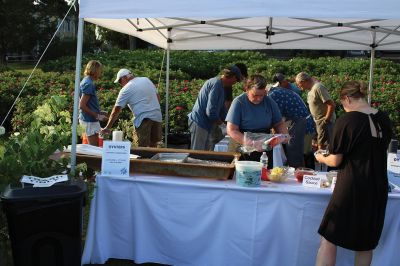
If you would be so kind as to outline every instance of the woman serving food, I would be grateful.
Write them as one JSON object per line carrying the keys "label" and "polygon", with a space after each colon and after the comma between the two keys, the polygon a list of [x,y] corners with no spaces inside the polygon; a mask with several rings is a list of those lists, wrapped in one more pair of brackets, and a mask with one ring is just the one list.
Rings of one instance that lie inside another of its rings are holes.
{"label": "woman serving food", "polygon": [[[236,142],[243,145],[255,146],[261,148],[263,143],[259,143],[260,145],[256,143],[245,143],[244,132],[261,133],[271,133],[271,128],[275,133],[282,134],[288,134],[287,128],[283,120],[277,104],[270,98],[266,94],[265,88],[266,86],[266,81],[264,77],[260,75],[253,75],[247,79],[244,85],[246,92],[235,98],[232,103],[226,118],[227,124],[227,134]],[[261,154],[259,151],[254,151],[249,156],[248,160],[259,161]],[[272,168],[272,151],[268,151],[267,154],[269,158],[267,167]]]}

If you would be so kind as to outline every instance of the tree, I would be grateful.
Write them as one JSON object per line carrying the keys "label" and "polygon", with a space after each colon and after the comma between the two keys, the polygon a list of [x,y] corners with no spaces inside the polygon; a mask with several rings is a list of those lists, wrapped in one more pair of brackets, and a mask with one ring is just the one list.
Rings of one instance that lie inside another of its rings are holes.
{"label": "tree", "polygon": [[11,53],[26,53],[30,54],[35,46],[39,45],[40,48],[44,48],[50,39],[56,28],[58,21],[57,19],[63,17],[68,9],[68,3],[64,1],[56,0],[0,0],[1,5],[0,10],[0,64],[4,64],[6,54]]}
{"label": "tree", "polygon": [[97,32],[100,40],[102,40],[106,46],[112,47],[116,47],[122,49],[129,49],[129,35],[110,30],[102,27],[97,27]]}
{"label": "tree", "polygon": [[5,59],[5,55],[11,51],[18,52],[23,52],[31,49],[35,43],[36,39],[35,34],[36,36],[37,19],[34,15],[36,11],[36,7],[32,1],[33,0],[21,0],[17,1],[13,0],[0,0],[1,4],[0,11],[0,63],[3,64]]}
{"label": "tree", "polygon": [[98,26],[97,27],[97,31],[99,38],[108,48],[131,49],[141,48],[145,48],[149,47],[149,43],[146,42],[138,38],[122,33],[111,30]]}

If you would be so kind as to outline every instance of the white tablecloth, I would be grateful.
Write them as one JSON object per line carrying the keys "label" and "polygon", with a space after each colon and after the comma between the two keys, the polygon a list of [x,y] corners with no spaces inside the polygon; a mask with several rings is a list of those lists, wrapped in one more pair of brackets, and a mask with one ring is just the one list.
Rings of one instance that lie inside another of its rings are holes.
{"label": "white tablecloth", "polygon": [[[314,265],[319,242],[317,230],[331,193],[329,189],[307,189],[292,180],[285,184],[264,184],[259,188],[240,188],[232,181],[224,181],[139,175],[128,178],[97,177],[97,186],[91,206],[90,217],[82,263],[103,263],[109,258],[131,259],[137,263],[154,262],[175,265],[294,265]],[[388,203],[385,224],[380,243],[374,252],[373,265],[400,265],[400,195],[390,194]],[[337,265],[353,265],[353,253],[339,248],[338,253]]]}

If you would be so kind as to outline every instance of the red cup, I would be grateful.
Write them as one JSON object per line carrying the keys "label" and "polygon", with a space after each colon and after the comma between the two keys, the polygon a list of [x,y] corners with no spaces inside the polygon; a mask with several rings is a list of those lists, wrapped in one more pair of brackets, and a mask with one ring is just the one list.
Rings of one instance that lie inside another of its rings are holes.
{"label": "red cup", "polygon": [[304,175],[315,175],[315,171],[312,169],[310,168],[300,167],[295,170],[295,176],[298,182],[302,183]]}
{"label": "red cup", "polygon": [[99,147],[103,147],[103,137],[99,135],[98,140],[98,145]]}

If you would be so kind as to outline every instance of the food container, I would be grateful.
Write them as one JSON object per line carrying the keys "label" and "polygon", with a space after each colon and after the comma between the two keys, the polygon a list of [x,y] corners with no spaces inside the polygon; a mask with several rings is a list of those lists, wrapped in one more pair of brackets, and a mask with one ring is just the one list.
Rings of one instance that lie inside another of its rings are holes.
{"label": "food container", "polygon": [[332,170],[326,173],[326,175],[327,179],[330,184],[332,183],[333,177],[337,176],[335,177],[337,177],[338,171],[334,170]]}
{"label": "food container", "polygon": [[306,175],[314,175],[316,174],[315,170],[314,170],[310,168],[300,167],[296,169],[294,174],[298,182],[303,182],[303,176]]}
{"label": "food container", "polygon": [[275,167],[269,171],[269,179],[272,183],[273,182],[281,183],[286,181],[288,177],[293,176],[294,172],[294,168],[292,167]]}
{"label": "food container", "polygon": [[236,178],[236,184],[240,186],[247,187],[259,187],[261,183],[261,177],[262,163],[253,161],[237,161],[235,162]]}
{"label": "food container", "polygon": [[186,161],[189,155],[189,153],[157,153],[150,159],[155,160],[169,162],[181,163],[186,162]]}
{"label": "food container", "polygon": [[318,149],[315,153],[314,151],[314,155],[316,158],[316,155],[321,154],[326,157],[326,156],[330,155],[329,154],[328,150],[319,149],[319,151]]}

